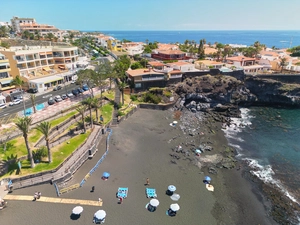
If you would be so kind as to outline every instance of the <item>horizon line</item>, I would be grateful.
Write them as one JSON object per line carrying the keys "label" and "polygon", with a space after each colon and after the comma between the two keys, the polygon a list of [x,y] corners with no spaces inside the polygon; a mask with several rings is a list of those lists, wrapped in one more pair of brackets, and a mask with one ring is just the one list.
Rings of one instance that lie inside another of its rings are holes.
{"label": "horizon line", "polygon": [[78,31],[92,32],[109,31],[300,31],[300,29],[296,30],[285,29],[279,30],[281,29],[267,30],[262,29],[252,30],[241,30],[227,29],[229,30],[224,29],[204,30],[161,30],[163,29],[155,30],[121,30],[123,29],[116,30],[112,29],[110,30],[80,30]]}

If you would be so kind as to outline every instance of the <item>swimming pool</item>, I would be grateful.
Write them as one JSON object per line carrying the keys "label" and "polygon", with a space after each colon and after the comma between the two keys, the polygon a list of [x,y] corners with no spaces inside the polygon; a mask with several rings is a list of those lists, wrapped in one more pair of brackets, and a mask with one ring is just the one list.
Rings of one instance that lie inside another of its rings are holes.
{"label": "swimming pool", "polygon": [[[32,106],[31,108],[27,108],[25,111],[26,116],[28,116],[34,113]],[[42,104],[37,104],[36,106],[36,110],[39,111],[45,108],[45,107],[44,103],[40,103]]]}

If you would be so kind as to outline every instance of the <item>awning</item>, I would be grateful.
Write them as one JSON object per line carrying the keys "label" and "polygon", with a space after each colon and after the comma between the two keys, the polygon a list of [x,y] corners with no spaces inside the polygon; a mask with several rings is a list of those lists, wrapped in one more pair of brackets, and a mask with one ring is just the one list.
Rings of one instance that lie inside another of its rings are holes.
{"label": "awning", "polygon": [[65,65],[59,65],[58,68],[63,69],[65,69]]}
{"label": "awning", "polygon": [[59,80],[63,80],[63,77],[55,75],[51,76],[45,77],[42,78],[34,79],[29,80],[29,83],[40,84],[45,83],[43,84],[54,82]]}
{"label": "awning", "polygon": [[46,53],[42,52],[40,52],[39,55],[46,55]]}
{"label": "awning", "polygon": [[11,80],[7,80],[1,81],[0,82],[3,86],[3,84],[8,84],[12,82],[12,78]]}
{"label": "awning", "polygon": [[65,60],[71,60],[71,58],[65,58]]}
{"label": "awning", "polygon": [[52,70],[48,67],[43,67],[43,70],[48,71]]}

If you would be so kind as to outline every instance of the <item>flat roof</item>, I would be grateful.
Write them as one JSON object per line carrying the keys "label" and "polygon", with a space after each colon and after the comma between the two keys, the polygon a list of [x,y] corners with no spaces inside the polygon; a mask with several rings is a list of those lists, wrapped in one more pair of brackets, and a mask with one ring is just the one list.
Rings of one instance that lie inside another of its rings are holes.
{"label": "flat roof", "polygon": [[138,69],[134,70],[127,70],[126,73],[131,76],[139,76],[144,75],[157,74],[164,75],[164,73],[155,72],[155,71],[147,69]]}
{"label": "flat roof", "polygon": [[41,78],[40,78],[28,80],[30,81],[28,82],[40,84],[43,83],[48,83],[60,80],[63,80],[63,77],[61,76],[55,75],[50,76]]}

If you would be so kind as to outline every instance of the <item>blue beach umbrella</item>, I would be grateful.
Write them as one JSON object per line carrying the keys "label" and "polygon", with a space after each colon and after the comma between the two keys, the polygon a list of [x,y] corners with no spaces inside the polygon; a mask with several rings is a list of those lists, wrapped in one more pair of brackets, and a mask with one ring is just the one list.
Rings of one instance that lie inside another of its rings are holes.
{"label": "blue beach umbrella", "polygon": [[176,187],[173,185],[169,185],[168,188],[168,190],[172,192],[176,191]]}
{"label": "blue beach umbrella", "polygon": [[205,176],[204,180],[208,182],[212,181],[210,180],[212,179],[208,176]]}
{"label": "blue beach umbrella", "polygon": [[110,173],[106,172],[104,172],[102,176],[107,178],[110,177]]}

